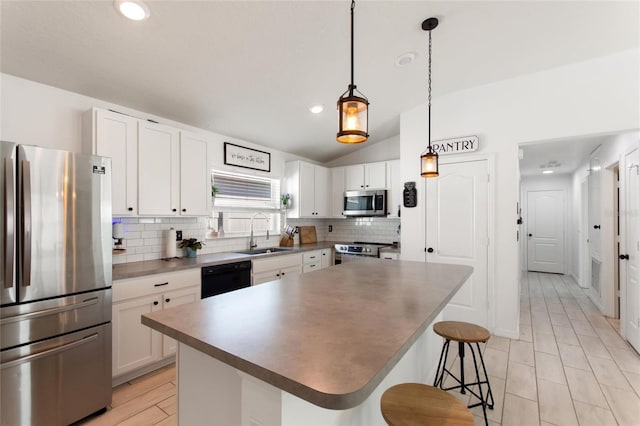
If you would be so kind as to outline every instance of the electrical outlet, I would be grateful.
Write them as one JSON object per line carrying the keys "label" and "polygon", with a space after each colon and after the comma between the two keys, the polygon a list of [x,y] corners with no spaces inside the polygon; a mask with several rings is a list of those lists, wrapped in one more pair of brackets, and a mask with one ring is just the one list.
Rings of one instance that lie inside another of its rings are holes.
{"label": "electrical outlet", "polygon": [[182,236],[182,232],[181,230],[177,230],[176,233],[176,241],[181,241],[183,239]]}
{"label": "electrical outlet", "polygon": [[328,225],[328,232],[332,232],[332,225]]}
{"label": "electrical outlet", "polygon": [[299,228],[297,225],[295,228],[295,233],[299,233]]}

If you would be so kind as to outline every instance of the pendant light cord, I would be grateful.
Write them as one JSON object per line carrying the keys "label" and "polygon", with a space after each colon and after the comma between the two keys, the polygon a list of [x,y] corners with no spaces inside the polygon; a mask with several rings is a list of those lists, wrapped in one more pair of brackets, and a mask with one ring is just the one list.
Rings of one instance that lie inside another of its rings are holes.
{"label": "pendant light cord", "polygon": [[350,94],[352,97],[354,86],[354,18],[355,0],[352,0],[351,5],[351,75]]}
{"label": "pendant light cord", "polygon": [[431,145],[431,62],[432,44],[431,31],[432,30],[428,31],[429,35],[428,48],[428,141],[429,153],[433,152]]}

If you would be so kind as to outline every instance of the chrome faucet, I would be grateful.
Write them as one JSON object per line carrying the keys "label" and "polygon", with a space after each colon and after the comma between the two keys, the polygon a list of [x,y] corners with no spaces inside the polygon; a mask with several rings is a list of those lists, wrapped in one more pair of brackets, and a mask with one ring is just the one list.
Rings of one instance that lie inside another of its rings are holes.
{"label": "chrome faucet", "polygon": [[[250,228],[250,232],[249,249],[251,250],[257,247],[257,243],[254,239],[253,231],[253,227],[254,219],[259,215],[263,216],[267,221],[267,225],[269,225],[270,221],[269,217],[265,214],[261,212],[260,212],[253,214],[251,217]],[[267,227],[266,236],[267,241],[269,238],[269,230]]]}

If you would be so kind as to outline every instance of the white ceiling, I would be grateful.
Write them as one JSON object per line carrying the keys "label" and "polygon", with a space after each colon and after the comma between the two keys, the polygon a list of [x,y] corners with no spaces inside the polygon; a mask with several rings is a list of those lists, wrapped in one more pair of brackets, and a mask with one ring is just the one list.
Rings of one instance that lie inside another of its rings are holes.
{"label": "white ceiling", "polygon": [[[132,22],[118,15],[111,0],[91,1],[0,1],[1,71],[309,158],[323,163],[361,148],[335,143],[337,125],[336,100],[349,84],[349,1],[147,1],[152,16],[144,22]],[[426,101],[426,33],[419,28],[423,20],[434,15],[440,19],[440,26],[433,31],[433,108],[437,108],[437,95],[629,49],[639,46],[639,1],[584,1],[493,1],[447,2],[358,0],[356,7],[356,37],[355,84],[370,99],[370,144],[399,134],[399,114]],[[405,52],[417,52],[417,61],[401,69],[393,61]],[[324,103],[325,112],[313,116],[307,108],[314,103]]]}

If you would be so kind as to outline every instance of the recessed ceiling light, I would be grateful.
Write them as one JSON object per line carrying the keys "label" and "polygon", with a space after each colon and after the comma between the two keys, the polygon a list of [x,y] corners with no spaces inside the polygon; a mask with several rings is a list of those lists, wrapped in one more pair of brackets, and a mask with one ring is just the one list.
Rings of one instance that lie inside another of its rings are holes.
{"label": "recessed ceiling light", "polygon": [[320,104],[315,104],[317,105],[313,105],[308,109],[314,114],[318,114],[322,112],[324,108],[324,106]]}
{"label": "recessed ceiling light", "polygon": [[416,53],[412,52],[408,52],[403,54],[396,58],[395,63],[396,66],[401,67],[408,65],[413,62],[416,58]]}
{"label": "recessed ceiling light", "polygon": [[140,0],[114,0],[114,6],[121,14],[127,18],[132,20],[139,21],[143,20],[149,17],[150,13],[148,7]]}
{"label": "recessed ceiling light", "polygon": [[545,174],[551,174],[555,172],[552,170],[543,170],[542,173]]}

